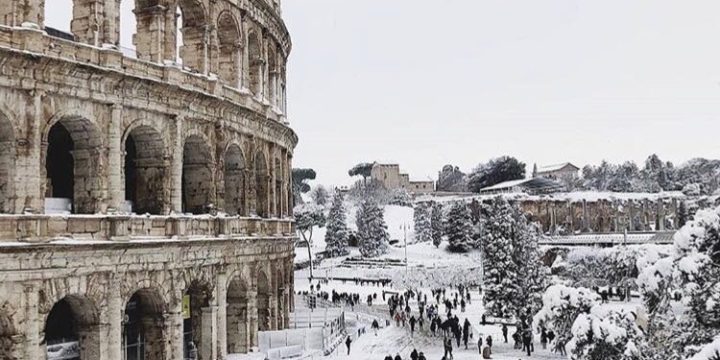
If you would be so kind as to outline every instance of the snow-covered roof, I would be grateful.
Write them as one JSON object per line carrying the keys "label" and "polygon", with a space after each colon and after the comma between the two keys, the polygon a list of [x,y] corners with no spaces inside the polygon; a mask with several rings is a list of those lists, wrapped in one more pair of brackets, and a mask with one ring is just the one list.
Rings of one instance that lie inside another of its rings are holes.
{"label": "snow-covered roof", "polygon": [[521,187],[530,190],[557,190],[563,188],[561,184],[549,179],[539,177],[537,178],[524,179],[507,181],[484,188],[480,189],[480,193],[484,193],[512,189],[517,187]]}
{"label": "snow-covered roof", "polygon": [[[652,193],[640,192],[628,193],[601,191],[576,191],[572,192],[558,192],[550,194],[537,195],[533,195],[521,192],[503,193],[499,195],[510,201],[561,201],[580,202],[585,201],[589,202],[606,201],[639,201],[644,200],[655,201],[660,200],[685,199],[688,197],[681,192],[675,191]],[[416,198],[416,201],[430,201],[443,202],[466,201],[478,200],[479,201],[489,200],[497,196],[496,194],[452,194],[444,196],[427,195]]]}
{"label": "snow-covered roof", "polygon": [[577,170],[579,170],[579,168],[571,163],[567,162],[564,163],[541,166],[537,168],[537,172],[541,173],[548,172],[552,172],[560,170],[566,167],[567,166],[571,166]]}

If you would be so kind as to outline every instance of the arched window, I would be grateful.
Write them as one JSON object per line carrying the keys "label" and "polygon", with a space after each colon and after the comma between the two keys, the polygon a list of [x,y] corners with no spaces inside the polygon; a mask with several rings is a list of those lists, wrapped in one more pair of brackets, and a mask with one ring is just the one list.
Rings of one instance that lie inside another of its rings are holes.
{"label": "arched window", "polygon": [[218,71],[220,79],[224,81],[229,85],[239,88],[241,87],[242,61],[242,57],[241,34],[239,25],[233,15],[226,11],[223,11],[218,18],[217,31],[219,47],[218,65],[219,67]]}
{"label": "arched window", "polygon": [[147,288],[136,291],[130,298],[125,307],[123,323],[123,343],[125,359],[130,360],[162,360],[166,359],[165,352],[165,334],[164,324],[166,317],[166,307],[157,290]]}
{"label": "arched window", "polygon": [[163,213],[164,205],[164,194],[166,171],[166,165],[164,159],[164,144],[160,133],[151,127],[147,126],[140,126],[133,129],[128,135],[125,141],[124,151],[125,159],[124,165],[125,183],[125,199],[128,203],[128,209],[139,214],[147,213],[157,215]]}
{"label": "arched window", "polygon": [[201,2],[197,0],[179,0],[178,5],[178,15],[176,23],[177,27],[177,62],[193,70],[203,73],[207,71],[207,38],[206,27],[207,23],[204,9]]}
{"label": "arched window", "polygon": [[206,141],[201,136],[193,135],[187,138],[184,145],[183,154],[182,189],[183,211],[195,214],[204,214],[208,212],[210,205],[214,204],[215,197],[212,171],[211,154]]}
{"label": "arched window", "polygon": [[44,13],[44,29],[49,35],[69,40],[75,40],[71,28],[71,24],[73,20],[74,0],[45,0]]}
{"label": "arched window", "polygon": [[249,90],[258,98],[262,97],[263,93],[263,69],[265,62],[261,50],[260,40],[258,34],[254,31],[249,33],[248,38],[249,84]]}
{"label": "arched window", "polygon": [[93,214],[99,210],[99,202],[101,198],[101,175],[99,170],[100,154],[102,143],[99,132],[94,124],[88,120],[77,116],[65,116],[58,121],[50,128],[46,137],[48,144],[45,162],[46,177],[45,211],[51,213],[64,213]]}
{"label": "arched window", "polygon": [[46,347],[47,359],[65,359],[86,360],[95,359],[100,350],[100,343],[98,315],[97,310],[91,301],[85,297],[74,295],[69,295],[55,303],[47,317],[44,329],[44,337],[43,342]]}

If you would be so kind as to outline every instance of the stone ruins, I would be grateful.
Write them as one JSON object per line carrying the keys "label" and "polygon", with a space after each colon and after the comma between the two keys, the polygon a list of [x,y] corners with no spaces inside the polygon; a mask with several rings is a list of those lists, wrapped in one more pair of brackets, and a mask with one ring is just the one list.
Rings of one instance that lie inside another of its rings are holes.
{"label": "stone ruins", "polygon": [[[226,359],[228,354],[252,351],[257,345],[258,331],[286,328],[293,305],[294,226],[292,221],[291,164],[297,136],[287,124],[285,99],[286,63],[292,43],[281,16],[279,0],[74,0],[70,35],[45,27],[45,18],[55,4],[52,0],[4,0],[0,2],[0,264],[0,359],[41,359],[72,358],[109,360],[132,359],[183,359],[197,351],[197,359]],[[120,1],[133,1],[137,26],[133,39],[135,54],[124,54],[120,48]]]}

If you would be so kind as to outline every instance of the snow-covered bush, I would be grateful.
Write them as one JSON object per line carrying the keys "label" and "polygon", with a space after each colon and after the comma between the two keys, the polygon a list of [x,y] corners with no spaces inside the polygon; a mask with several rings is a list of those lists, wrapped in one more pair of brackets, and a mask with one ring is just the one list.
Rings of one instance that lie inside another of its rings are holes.
{"label": "snow-covered bush", "polygon": [[[696,213],[693,220],[689,222],[675,234],[673,253],[670,258],[660,260],[643,270],[638,283],[651,316],[650,320],[648,346],[649,350],[667,354],[668,352],[685,357],[693,355],[720,334],[720,208],[701,210]],[[676,299],[676,295],[681,295],[681,303],[671,306],[671,302]]]}
{"label": "snow-covered bush", "polygon": [[635,315],[626,311],[608,310],[600,306],[594,306],[588,314],[579,314],[573,324],[571,330],[573,336],[568,345],[568,349],[571,359],[578,360],[624,360],[639,359],[640,353],[636,343],[643,335],[636,323]]}
{"label": "snow-covered bush", "polygon": [[600,302],[600,298],[598,294],[590,289],[584,288],[577,288],[560,285],[551,285],[544,293],[542,299],[542,307],[534,317],[533,323],[537,330],[543,327],[554,332],[557,337],[556,346],[561,347],[568,343],[573,336],[572,328],[577,318],[582,314],[589,314],[591,309]]}

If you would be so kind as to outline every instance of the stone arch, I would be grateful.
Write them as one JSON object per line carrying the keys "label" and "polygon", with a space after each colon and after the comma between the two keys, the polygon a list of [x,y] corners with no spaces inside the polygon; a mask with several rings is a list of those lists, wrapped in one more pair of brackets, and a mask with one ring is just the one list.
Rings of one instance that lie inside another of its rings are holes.
{"label": "stone arch", "polygon": [[266,331],[271,330],[272,316],[270,300],[272,295],[270,280],[265,271],[259,268],[256,274],[257,293],[256,298],[257,303],[256,305],[258,317],[258,331]]}
{"label": "stone arch", "polygon": [[237,20],[227,9],[218,15],[217,24],[217,32],[219,52],[218,57],[218,73],[221,80],[234,87],[240,87],[240,79],[242,72],[242,37],[240,27]]}
{"label": "stone arch", "polygon": [[95,359],[99,357],[100,347],[99,315],[97,306],[91,299],[82,295],[72,294],[66,296],[54,304],[52,308],[47,315],[43,332],[42,343],[45,347],[46,358],[74,358],[67,355],[71,354],[77,354],[79,359]]}
{"label": "stone arch", "polygon": [[201,280],[191,280],[183,294],[183,350],[185,358],[190,358],[190,353],[193,352],[193,348],[197,350],[198,359],[203,360],[208,360],[212,354],[206,354],[201,351],[204,342],[211,342],[212,329],[202,326],[212,322],[206,320],[211,319],[214,315],[210,307],[213,296],[213,291],[212,287],[207,281]]}
{"label": "stone arch", "polygon": [[208,26],[206,11],[201,1],[197,0],[177,0],[177,6],[178,16],[176,22],[178,49],[178,62],[180,62],[185,66],[202,73],[206,72],[207,68],[207,24]]}
{"label": "stone arch", "polygon": [[284,214],[283,213],[282,199],[283,187],[283,175],[282,163],[279,158],[275,158],[274,163],[274,170],[273,168],[274,176],[274,195],[273,199],[274,203],[275,215],[278,218],[282,218]]}
{"label": "stone arch", "polygon": [[0,213],[11,213],[15,212],[14,199],[16,198],[14,184],[16,153],[16,145],[14,125],[4,113],[0,111]]}
{"label": "stone arch", "polygon": [[136,124],[127,129],[123,137],[122,147],[124,159],[125,200],[132,205],[128,210],[141,214],[146,213],[158,215],[163,213],[165,206],[167,165],[165,160],[166,148],[161,134],[154,127],[143,124]]}
{"label": "stone arch", "polygon": [[202,214],[207,213],[214,201],[213,163],[209,144],[211,143],[206,138],[198,134],[193,134],[186,137],[183,149],[182,192],[183,212],[189,212],[195,214]]}
{"label": "stone arch", "polygon": [[258,97],[262,97],[263,93],[263,85],[262,81],[263,75],[263,69],[265,62],[261,49],[261,40],[257,32],[253,30],[248,35],[248,40],[249,82],[249,89],[254,96]]}
{"label": "stone arch", "polygon": [[269,217],[269,186],[270,180],[268,163],[263,152],[256,153],[254,164],[255,166],[256,206],[256,212],[258,216],[265,218]]}
{"label": "stone arch", "polygon": [[123,339],[125,359],[166,360],[165,346],[166,338],[165,325],[168,305],[164,300],[158,288],[141,288],[132,293],[125,305],[123,321]]}
{"label": "stone arch", "polygon": [[248,289],[247,282],[243,280],[240,276],[233,276],[230,280],[227,289],[226,330],[227,348],[227,354],[247,353],[250,349],[250,336],[249,305],[247,293]]}
{"label": "stone arch", "polygon": [[100,170],[102,143],[101,133],[96,125],[86,118],[78,116],[57,116],[48,126],[43,138],[45,144],[47,144],[43,169],[46,177],[45,192],[46,201],[46,210],[53,212],[64,210],[60,207],[52,205],[65,204],[69,199],[72,213],[91,214],[99,211],[102,197],[102,177]]}
{"label": "stone arch", "polygon": [[245,192],[246,184],[246,165],[245,158],[239,145],[235,144],[231,144],[225,151],[224,160],[224,201],[225,211],[230,215],[246,215],[246,196]]}

